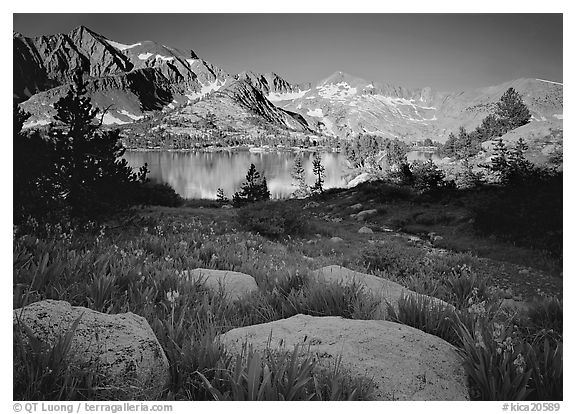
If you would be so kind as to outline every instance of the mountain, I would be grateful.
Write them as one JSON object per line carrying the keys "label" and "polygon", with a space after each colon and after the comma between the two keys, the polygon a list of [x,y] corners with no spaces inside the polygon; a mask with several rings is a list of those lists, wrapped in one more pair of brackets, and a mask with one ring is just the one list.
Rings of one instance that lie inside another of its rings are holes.
{"label": "mountain", "polygon": [[475,128],[495,107],[496,103],[508,88],[513,87],[523,96],[524,101],[532,113],[534,122],[547,122],[554,126],[561,126],[562,119],[563,88],[561,84],[535,79],[521,79],[495,86],[463,92],[435,92],[431,88],[411,89],[384,83],[369,81],[341,72],[336,72],[309,89],[294,96],[284,95],[283,99],[274,100],[275,104],[287,110],[298,112],[317,119],[320,129],[326,133],[344,138],[356,136],[362,132],[410,141],[426,138],[443,141],[450,132],[456,132],[461,125],[468,130]]}
{"label": "mountain", "polygon": [[183,132],[193,129],[193,124],[207,115],[214,117],[221,127],[249,133],[278,128],[300,134],[313,134],[352,139],[360,134],[373,134],[410,141],[428,138],[443,142],[450,132],[456,132],[461,125],[471,131],[491,112],[504,92],[511,86],[519,92],[532,114],[533,131],[562,130],[563,114],[563,84],[537,79],[519,79],[498,85],[461,92],[440,92],[427,87],[411,89],[387,83],[366,80],[339,71],[315,83],[293,84],[274,73],[243,72],[233,75],[202,59],[192,50],[184,51],[150,41],[140,41],[129,45],[116,42],[81,26],[68,33],[29,38],[14,32],[14,99],[33,116],[27,122],[28,127],[50,123],[55,112],[52,105],[66,93],[73,74],[80,69],[88,82],[88,91],[95,105],[107,111],[103,121],[107,124],[129,124],[152,114],[169,119],[168,130]]}

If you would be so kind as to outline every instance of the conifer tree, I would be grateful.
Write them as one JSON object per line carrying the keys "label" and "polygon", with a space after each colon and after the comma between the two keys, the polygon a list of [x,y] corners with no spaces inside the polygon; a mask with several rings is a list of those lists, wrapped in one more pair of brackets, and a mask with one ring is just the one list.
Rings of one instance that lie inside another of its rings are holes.
{"label": "conifer tree", "polygon": [[83,81],[81,71],[74,75],[72,86],[68,93],[54,104],[57,113],[55,119],[60,123],[50,129],[49,134],[55,144],[55,165],[57,169],[57,181],[61,197],[76,215],[99,215],[126,205],[135,191],[134,182],[145,180],[146,169],[135,175],[125,159],[121,158],[125,151],[120,139],[119,130],[101,131],[102,120],[105,112],[97,119],[99,110],[93,107],[90,98],[86,96],[87,84]]}
{"label": "conifer tree", "polygon": [[312,189],[313,192],[323,192],[323,186],[325,175],[325,169],[321,162],[321,158],[319,153],[314,153],[313,160],[313,172],[316,177],[316,181]]}
{"label": "conifer tree", "polygon": [[306,173],[303,164],[303,159],[300,155],[295,158],[294,162],[294,166],[291,175],[296,183],[297,189],[294,193],[294,196],[299,198],[306,196],[308,192],[308,188],[306,184],[305,179]]}
{"label": "conifer tree", "polygon": [[509,88],[501,98],[497,104],[497,108],[495,114],[503,123],[506,130],[506,132],[528,123],[531,117],[530,111],[524,103],[519,93],[512,88]]}
{"label": "conifer tree", "polygon": [[233,202],[235,206],[240,206],[247,203],[251,203],[259,201],[270,200],[270,193],[267,187],[266,177],[261,177],[254,164],[251,165],[247,173],[245,182],[241,185],[241,190],[235,193],[233,197]]}
{"label": "conifer tree", "polygon": [[217,191],[216,197],[219,202],[227,202],[228,200],[229,199],[225,196],[224,191],[222,188],[218,188]]}

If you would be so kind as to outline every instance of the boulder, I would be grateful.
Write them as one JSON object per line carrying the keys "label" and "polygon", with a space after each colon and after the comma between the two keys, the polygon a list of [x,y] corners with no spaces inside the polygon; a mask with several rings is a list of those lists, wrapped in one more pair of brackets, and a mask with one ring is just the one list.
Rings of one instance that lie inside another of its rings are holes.
{"label": "boulder", "polygon": [[346,186],[346,188],[352,188],[360,184],[368,181],[371,179],[371,175],[365,172],[360,174],[349,182]]}
{"label": "boulder", "polygon": [[377,211],[376,209],[371,209],[369,210],[365,210],[360,212],[355,215],[356,220],[361,221],[365,220],[370,216],[376,215]]}
{"label": "boulder", "polygon": [[316,280],[322,283],[340,283],[346,285],[350,284],[354,282],[365,287],[367,291],[377,297],[381,297],[381,303],[376,316],[378,318],[389,318],[388,304],[392,306],[397,313],[398,309],[398,304],[401,297],[413,295],[420,298],[430,299],[435,306],[444,306],[453,308],[453,306],[437,298],[417,293],[393,281],[380,277],[359,272],[337,265],[330,265],[311,272],[311,276]]}
{"label": "boulder", "polygon": [[145,318],[132,313],[106,314],[82,307],[73,307],[66,301],[44,300],[13,311],[13,325],[24,324],[39,339],[50,346],[54,346],[59,338],[64,336],[71,328],[76,320],[81,317],[72,339],[70,351],[67,358],[72,368],[93,373],[103,380],[100,386],[110,388],[116,397],[125,400],[159,399],[169,380],[169,364],[162,348]]}
{"label": "boulder", "polygon": [[243,273],[231,271],[198,268],[184,273],[190,280],[196,281],[201,279],[207,288],[216,291],[222,290],[230,300],[236,300],[253,292],[259,290],[255,280],[252,276]]}
{"label": "boulder", "polygon": [[375,384],[374,400],[403,400],[407,401],[424,400],[468,400],[466,375],[460,357],[453,346],[441,339],[411,327],[387,321],[365,320],[351,320],[338,317],[317,317],[300,314],[287,319],[234,329],[219,337],[229,350],[240,352],[244,342],[248,342],[257,350],[263,350],[268,346],[275,350],[292,350],[295,345],[302,344],[315,354],[320,367],[331,367],[339,356],[343,357],[341,366],[350,376],[370,378]]}
{"label": "boulder", "polygon": [[351,206],[350,205],[350,209],[354,210],[355,211],[359,210],[364,206],[360,203],[356,203],[358,204],[355,204]]}
{"label": "boulder", "polygon": [[339,243],[343,241],[343,239],[339,237],[335,236],[330,239],[331,242],[335,243]]}
{"label": "boulder", "polygon": [[364,226],[358,230],[358,233],[372,234],[373,232],[371,228]]}

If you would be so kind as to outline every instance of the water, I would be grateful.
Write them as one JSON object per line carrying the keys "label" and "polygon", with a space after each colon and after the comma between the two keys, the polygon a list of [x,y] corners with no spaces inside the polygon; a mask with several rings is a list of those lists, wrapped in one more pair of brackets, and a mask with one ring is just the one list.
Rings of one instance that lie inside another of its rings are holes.
{"label": "water", "polygon": [[[135,170],[146,162],[150,171],[149,177],[152,181],[167,183],[180,195],[185,198],[216,199],[217,188],[222,188],[229,199],[239,190],[251,163],[255,164],[257,170],[264,173],[272,198],[286,198],[296,189],[290,174],[297,154],[293,152],[274,152],[252,153],[248,151],[200,152],[160,151],[127,151],[124,157]],[[344,187],[354,176],[347,163],[344,155],[337,153],[323,153],[322,164],[326,168],[325,188]],[[307,183],[311,185],[316,181],[312,173],[312,152],[303,152]],[[408,161],[431,159],[436,160],[439,158],[434,154],[418,151],[412,151],[407,154]]]}
{"label": "water", "polygon": [[441,160],[441,158],[436,152],[422,151],[411,151],[407,153],[407,160],[408,162],[419,161],[424,161],[431,160],[436,163]]}
{"label": "water", "polygon": [[[138,168],[146,162],[150,171],[149,177],[152,181],[167,183],[173,187],[176,192],[185,198],[216,199],[217,188],[222,188],[227,197],[231,198],[235,191],[239,190],[251,163],[255,164],[257,170],[264,173],[272,198],[286,198],[296,189],[290,176],[296,154],[292,152],[278,152],[252,153],[248,151],[226,152],[187,152],[165,151],[127,151],[124,156],[131,167]],[[325,188],[342,187],[352,178],[344,156],[337,153],[323,153],[322,164],[326,168]],[[315,181],[312,171],[312,153],[304,151],[303,155],[307,184],[312,185]]]}

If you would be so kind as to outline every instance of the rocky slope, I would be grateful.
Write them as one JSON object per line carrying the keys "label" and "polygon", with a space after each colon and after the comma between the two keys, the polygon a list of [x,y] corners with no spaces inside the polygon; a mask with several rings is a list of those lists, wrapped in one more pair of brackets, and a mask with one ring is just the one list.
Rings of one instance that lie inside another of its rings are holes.
{"label": "rocky slope", "polygon": [[154,111],[162,111],[183,129],[193,129],[192,121],[209,113],[214,115],[219,122],[252,133],[254,124],[260,123],[302,132],[344,138],[350,138],[367,133],[410,141],[428,138],[444,142],[450,132],[456,132],[461,125],[470,130],[478,126],[509,86],[515,88],[523,97],[532,114],[534,130],[561,130],[563,119],[563,84],[537,79],[519,79],[499,85],[462,92],[441,92],[426,88],[410,89],[399,86],[371,81],[338,72],[314,84],[292,84],[274,73],[261,74],[248,72],[232,75],[201,59],[192,50],[183,51],[149,41],[142,41],[129,45],[117,43],[80,26],[69,33],[29,38],[14,32],[14,97],[32,116],[26,126],[48,124],[54,114],[53,103],[66,92],[73,73],[80,69],[88,78],[88,89],[95,104],[102,109],[108,108],[104,124],[125,124],[137,121]]}
{"label": "rocky slope", "polygon": [[499,85],[465,92],[447,93],[434,91],[430,88],[408,89],[392,85],[367,81],[341,72],[337,72],[307,90],[301,91],[298,96],[291,96],[286,93],[274,100],[275,104],[285,109],[301,113],[309,118],[316,118],[319,129],[327,134],[343,137],[354,137],[361,133],[370,133],[408,141],[426,138],[444,141],[450,132],[456,132],[461,125],[468,130],[475,128],[494,108],[495,104],[509,87],[515,88],[523,97],[533,116],[533,121],[546,123],[553,127],[562,127],[562,111],[563,89],[561,84],[535,79],[520,79]]}

